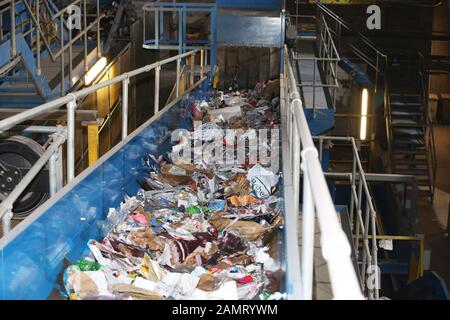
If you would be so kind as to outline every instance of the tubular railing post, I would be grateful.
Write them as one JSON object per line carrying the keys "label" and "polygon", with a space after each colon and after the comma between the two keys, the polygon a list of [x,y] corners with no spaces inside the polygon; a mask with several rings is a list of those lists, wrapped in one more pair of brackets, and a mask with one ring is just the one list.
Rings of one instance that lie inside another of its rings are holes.
{"label": "tubular railing post", "polygon": [[16,30],[15,32],[16,26],[15,20],[16,12],[16,7],[15,0],[12,0],[11,2],[10,23],[10,29],[11,47],[10,52],[11,58],[15,57],[16,55]]}
{"label": "tubular railing post", "polygon": [[[361,285],[364,291],[365,285],[365,280],[367,267],[371,265],[371,262],[368,263],[369,258],[367,257],[371,255],[366,251],[369,241],[368,242],[369,228],[369,203],[366,194],[366,204],[364,218],[364,224],[363,245],[363,249],[361,273],[362,274],[361,279]],[[371,288],[368,288],[370,293]]]}
{"label": "tubular railing post", "polygon": [[300,179],[301,153],[300,139],[298,130],[295,127],[293,130],[293,161],[294,159],[293,166],[293,174],[292,179],[294,194],[295,203],[294,204],[294,212],[298,214],[299,200]]}
{"label": "tubular railing post", "polygon": [[13,218],[13,214],[12,210],[9,210],[2,218],[2,226],[3,236],[4,236],[10,231],[11,227],[11,219]]}
{"label": "tubular railing post", "polygon": [[128,133],[128,98],[129,82],[129,78],[127,78],[122,81],[122,140],[123,140],[127,137]]}
{"label": "tubular railing post", "polygon": [[72,78],[73,68],[73,59],[72,40],[72,32],[71,28],[68,28],[68,37],[70,46],[69,47],[69,82],[71,88],[73,84]]}
{"label": "tubular railing post", "polygon": [[49,187],[50,197],[52,197],[57,191],[57,159],[58,155],[56,151],[50,158],[49,161]]}
{"label": "tubular railing post", "polygon": [[290,126],[290,134],[289,138],[290,146],[291,162],[293,165],[293,174],[292,181],[295,182],[295,175],[296,163],[300,161],[300,159],[296,157],[295,150],[295,149],[298,145],[299,149],[301,146],[297,143],[296,138],[297,129],[295,123],[294,113],[293,110],[294,106],[292,102],[289,106],[289,112],[291,113],[290,118],[291,123]]}
{"label": "tubular railing post", "polygon": [[[313,202],[309,176],[307,170],[307,165],[304,157],[302,155],[303,183],[303,196],[302,215],[303,219],[302,224],[302,267],[303,291],[303,299],[308,300],[312,300],[313,267],[314,263],[314,247],[315,225],[314,203]],[[301,153],[307,152],[308,148]],[[298,202],[298,198],[294,200]]]}
{"label": "tubular railing post", "polygon": [[315,119],[316,115],[316,103],[315,105],[316,97],[316,64],[319,62],[315,60],[313,60],[313,119]]}
{"label": "tubular railing post", "polygon": [[67,183],[71,182],[75,176],[75,111],[77,106],[76,103],[76,97],[74,96],[72,100],[67,103]]}
{"label": "tubular railing post", "polygon": [[179,93],[180,77],[181,60],[179,57],[176,61],[176,95],[177,99],[179,97]]}
{"label": "tubular railing post", "polygon": [[350,228],[353,232],[354,222],[354,202],[355,204],[354,191],[356,194],[356,161],[354,156],[353,155],[352,172],[351,183],[351,187],[352,191],[350,197]]}
{"label": "tubular railing post", "polygon": [[203,78],[203,74],[204,62],[204,51],[205,50],[201,49],[200,54],[200,78]]}
{"label": "tubular railing post", "polygon": [[[61,96],[64,96],[65,90],[65,77],[64,73],[65,65],[64,57],[64,53],[63,51],[60,58],[61,60]],[[64,34],[63,19],[63,15],[61,15],[60,20],[60,35],[61,39],[60,40],[61,48],[65,47],[64,46]]]}
{"label": "tubular railing post", "polygon": [[41,75],[41,65],[40,52],[41,48],[40,43],[40,34],[39,30],[40,24],[40,0],[36,0],[36,7],[35,9],[37,18],[36,35],[36,72],[38,76]]}
{"label": "tubular railing post", "polygon": [[376,232],[376,213],[374,210],[370,210],[372,241],[372,266],[374,266],[374,270],[375,274],[375,281],[374,296],[376,300],[379,299],[379,288],[380,290],[379,276],[378,271],[379,273],[378,264],[377,253]]}
{"label": "tubular railing post", "polygon": [[323,149],[323,140],[322,136],[319,140],[319,159],[321,163],[322,166]]}
{"label": "tubular railing post", "polygon": [[159,111],[159,102],[160,80],[160,76],[161,66],[157,66],[155,69],[155,83],[154,102],[154,114],[158,113]]}
{"label": "tubular railing post", "polygon": [[192,87],[194,85],[194,81],[195,61],[195,53],[191,55],[190,60],[190,83],[189,87]]}
{"label": "tubular railing post", "polygon": [[58,192],[63,187],[64,183],[63,162],[63,153],[62,146],[59,146],[58,151],[57,165],[57,169],[56,173],[57,177],[56,182],[57,180],[57,188]]}
{"label": "tubular railing post", "polygon": [[361,205],[362,201],[362,179],[360,178],[359,180],[357,205],[358,203],[357,210],[357,216],[358,214],[357,221],[355,235],[356,236],[355,245],[355,256],[357,260],[359,257],[359,246],[360,226],[360,217],[362,217]]}

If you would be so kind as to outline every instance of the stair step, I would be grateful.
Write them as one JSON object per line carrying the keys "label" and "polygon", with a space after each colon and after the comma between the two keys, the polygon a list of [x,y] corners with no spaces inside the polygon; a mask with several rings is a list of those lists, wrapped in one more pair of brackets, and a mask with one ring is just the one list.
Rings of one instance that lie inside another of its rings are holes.
{"label": "stair step", "polygon": [[399,101],[401,102],[412,103],[416,102],[420,103],[422,99],[421,95],[415,94],[394,93],[390,93],[390,97],[391,101]]}
{"label": "stair step", "polygon": [[406,110],[393,110],[392,112],[391,110],[391,115],[396,116],[403,116],[416,117],[423,116],[423,113],[421,112],[413,112]]}
{"label": "stair step", "polygon": [[432,195],[432,194],[431,190],[425,191],[427,190],[419,190],[419,196],[422,197],[431,197]]}
{"label": "stair step", "polygon": [[420,147],[416,146],[414,149],[408,148],[403,147],[405,146],[399,146],[393,149],[393,153],[402,154],[423,155],[427,155],[427,151],[424,146]]}
{"label": "stair step", "polygon": [[410,119],[405,119],[399,118],[401,119],[393,119],[391,120],[391,124],[392,126],[401,127],[422,127],[420,128],[426,127],[426,123],[425,125],[423,122]]}
{"label": "stair step", "polygon": [[417,177],[424,177],[428,178],[429,170],[421,169],[416,169],[412,168],[408,169],[395,168],[394,170],[396,174],[397,173],[408,174],[413,175]]}
{"label": "stair step", "polygon": [[392,128],[393,130],[393,134],[396,135],[401,135],[418,136],[423,136],[424,134],[424,130],[420,128]]}
{"label": "stair step", "polygon": [[423,159],[394,159],[395,163],[395,165],[428,165],[428,163],[426,159],[425,158]]}
{"label": "stair step", "polygon": [[404,136],[400,136],[393,140],[393,145],[417,145],[421,146],[421,145],[425,146],[425,142],[421,139],[419,139],[412,137]]}
{"label": "stair step", "polygon": [[419,102],[413,102],[395,101],[391,101],[391,106],[402,107],[420,107],[421,105],[421,103]]}

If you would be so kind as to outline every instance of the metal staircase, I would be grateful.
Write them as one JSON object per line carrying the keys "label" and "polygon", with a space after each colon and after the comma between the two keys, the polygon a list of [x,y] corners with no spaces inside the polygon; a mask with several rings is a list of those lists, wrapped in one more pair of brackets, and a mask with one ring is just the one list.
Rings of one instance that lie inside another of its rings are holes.
{"label": "metal staircase", "polygon": [[[423,57],[419,52],[405,57],[405,53],[401,53],[401,64],[392,61],[388,62],[388,56],[384,53],[369,39],[362,34],[353,30],[350,25],[322,3],[316,2],[319,23],[323,19],[325,25],[331,26],[329,31],[336,46],[339,57],[339,66],[342,70],[352,75],[355,80],[362,86],[371,89],[375,95],[384,88],[385,111],[389,161],[389,172],[398,174],[411,175],[416,177],[419,187],[419,196],[433,199],[436,168],[436,160],[433,129],[430,112],[428,106],[428,74]],[[301,37],[305,38],[312,28],[313,24],[307,26],[297,26]],[[360,61],[366,64],[369,71],[365,73],[361,72],[352,62],[353,60]],[[342,29],[353,37],[347,38],[342,36]],[[305,16],[299,16],[304,20]]]}
{"label": "metal staircase", "polygon": [[[65,94],[77,83],[101,55],[100,40],[100,21],[102,17],[99,12],[99,2],[97,1],[97,14],[95,14],[95,6],[89,5],[87,0],[79,0],[71,1],[67,7],[60,9],[51,1],[31,0],[18,0],[14,1],[1,1],[0,14],[0,108],[30,108]],[[74,28],[69,24],[72,5],[80,7],[82,17],[89,15],[87,19],[81,18],[81,26]],[[97,42],[88,39],[97,34]]]}
{"label": "metal staircase", "polygon": [[433,127],[428,106],[428,92],[426,88],[426,72],[418,71],[417,67],[412,69],[408,66],[399,67],[391,66],[389,74],[389,78],[386,82],[386,121],[391,168],[392,173],[411,175],[415,176],[419,187],[419,196],[433,200],[436,162]]}

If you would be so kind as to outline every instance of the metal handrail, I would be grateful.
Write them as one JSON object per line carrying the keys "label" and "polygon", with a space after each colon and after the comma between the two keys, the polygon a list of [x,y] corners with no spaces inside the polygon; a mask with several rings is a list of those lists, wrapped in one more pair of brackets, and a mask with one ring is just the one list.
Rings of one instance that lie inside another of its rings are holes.
{"label": "metal handrail", "polygon": [[384,113],[386,129],[387,140],[388,148],[388,168],[389,172],[393,172],[393,135],[392,124],[391,109],[390,92],[390,88],[388,84],[388,77],[385,77],[384,86]]}
{"label": "metal handrail", "polygon": [[[297,85],[300,87],[313,87],[313,119],[316,115],[316,87],[328,88],[330,95],[332,108],[336,111],[336,102],[337,90],[339,86],[338,75],[338,64],[341,59],[332,37],[330,29],[322,13],[319,18],[316,20],[319,32],[318,31],[319,36],[317,39],[318,57],[302,57],[294,53],[294,59],[299,60],[308,61],[313,60],[313,83],[307,83],[303,82]],[[322,83],[320,73],[316,65],[319,66],[319,61],[323,72],[324,78]]]}
{"label": "metal handrail", "polygon": [[0,204],[0,217],[3,221],[3,235],[9,232],[11,220],[13,216],[13,212],[12,211],[14,203],[32,182],[46,164],[49,163],[49,178],[50,196],[54,195],[62,183],[62,146],[66,139],[65,132],[62,128],[52,135],[53,137],[53,141],[47,149],[33,165],[31,168],[5,199]]}
{"label": "metal handrail", "polygon": [[[320,154],[322,155],[323,141],[344,141],[350,143],[353,151],[353,157],[351,179],[350,212],[350,223],[352,232],[355,236],[356,241],[355,246],[356,259],[359,260],[359,249],[360,241],[362,240],[363,253],[362,262],[362,267],[359,274],[361,286],[364,289],[369,276],[366,272],[368,270],[375,273],[375,286],[367,288],[369,299],[379,299],[378,266],[376,235],[376,219],[377,215],[374,203],[362,164],[355,138],[351,137],[321,136],[316,136],[312,138],[319,141]],[[372,236],[371,249],[369,246],[369,236]],[[364,201],[366,205],[366,209],[361,208]],[[361,215],[364,209],[364,217]],[[363,238],[359,239],[362,234]]]}
{"label": "metal handrail", "polygon": [[[431,113],[429,106],[428,99],[428,90],[426,84],[426,71],[424,70],[423,61],[422,64],[422,69],[420,72],[420,79],[422,98],[424,116],[426,123],[426,132],[423,134],[426,135],[426,139],[425,143],[428,148],[427,157],[431,165],[431,186],[432,197],[433,197],[435,190],[436,176],[437,170],[437,163],[434,133],[434,128]],[[423,60],[423,57],[420,53],[420,55]]]}
{"label": "metal handrail", "polygon": [[[155,70],[155,93],[154,106],[155,114],[159,112],[159,96],[160,80],[159,73],[162,66],[170,63],[175,62],[179,65],[183,59],[191,59],[191,62],[195,62],[195,55],[204,49],[198,49],[178,55],[145,66],[120,75],[111,79],[71,93],[59,98],[15,115],[0,121],[0,134],[22,123],[48,111],[56,110],[65,105],[67,110],[67,154],[66,167],[67,183],[71,182],[75,176],[75,112],[78,106],[77,100],[87,96],[89,94],[118,83],[122,83],[122,141],[128,136],[128,94],[130,79],[135,76]],[[4,230],[9,231],[10,221],[13,214],[8,214],[11,210],[9,205],[2,206],[3,202],[0,206],[0,219],[3,219]],[[200,78],[193,86],[206,79],[201,67]],[[10,194],[16,194],[15,188]],[[202,58],[207,55],[201,54]],[[206,65],[202,60],[201,64]],[[177,68],[177,74],[179,72],[179,68]]]}
{"label": "metal handrail", "polygon": [[[289,153],[283,157],[285,162],[289,167],[285,174],[285,193],[293,196],[286,208],[287,223],[286,228],[289,256],[287,278],[289,283],[300,283],[301,288],[293,288],[292,292],[288,292],[288,296],[299,296],[303,299],[312,299],[315,222],[316,212],[321,232],[322,254],[327,263],[334,299],[363,299],[363,297],[351,259],[351,249],[347,238],[339,223],[337,215],[318,157],[318,152],[314,144],[305,115],[295,79],[293,70],[288,57],[287,47],[284,47],[284,73],[281,78],[281,89],[286,109],[283,120],[287,125],[286,133]],[[291,260],[298,254],[297,226],[298,206],[300,198],[300,169],[303,173],[302,240],[301,267]]]}
{"label": "metal handrail", "polygon": [[317,0],[316,3],[318,8],[323,12],[327,14],[327,15],[338,23],[340,27],[342,27],[354,35],[361,39],[364,44],[365,44],[371,49],[376,52],[381,56],[383,57],[387,57],[370,39],[360,32],[355,31],[346,21],[341,18],[330,9],[319,1],[320,0]]}
{"label": "metal handrail", "polygon": [[316,4],[319,11],[325,14],[329,17],[336,22],[336,28],[333,32],[338,40],[338,43],[341,43],[341,34],[342,28],[346,29],[347,31],[356,36],[356,38],[360,40],[366,49],[368,49],[373,53],[375,57],[370,57],[364,53],[362,48],[358,48],[353,44],[346,42],[350,49],[362,60],[373,69],[375,70],[375,89],[378,85],[379,74],[384,74],[385,70],[387,66],[387,55],[380,50],[372,41],[361,33],[353,30],[348,23],[341,18],[326,6],[317,0]]}
{"label": "metal handrail", "polygon": [[[72,2],[66,7],[54,13],[46,1],[35,0],[34,5],[29,3],[28,0],[11,0],[1,2],[8,6],[2,9],[3,12],[10,11],[11,21],[11,30],[15,30],[21,26],[16,24],[15,17],[16,4],[23,3],[28,14],[28,23],[34,26],[23,35],[36,34],[35,40],[36,46],[36,66],[37,74],[41,75],[41,40],[44,45],[53,63],[59,58],[61,61],[61,95],[65,94],[65,69],[64,56],[65,52],[69,51],[69,80],[72,79],[72,74],[73,70],[72,63],[73,59],[72,52],[72,47],[79,39],[84,38],[84,71],[87,72],[88,68],[87,62],[88,56],[87,44],[88,40],[87,35],[90,30],[96,27],[97,31],[97,56],[101,58],[100,22],[106,15],[100,14],[99,7],[99,0],[97,0],[97,10],[96,17],[88,26],[87,21],[87,0],[76,0]],[[76,36],[72,38],[72,32],[68,30],[68,39],[64,39],[64,29],[63,27],[66,23],[63,16],[67,13],[67,9],[76,4],[80,4],[83,3],[84,13],[83,26]],[[43,4],[53,24],[60,24],[60,48],[57,52],[53,52],[51,44],[52,39],[48,40],[46,34],[41,27],[41,16],[40,12],[41,4]],[[10,54],[13,59],[16,55],[16,32],[10,32],[11,44],[11,49]],[[30,42],[31,49],[33,52],[33,46]],[[7,35],[2,32],[1,37]],[[33,43],[33,36],[31,41]]]}

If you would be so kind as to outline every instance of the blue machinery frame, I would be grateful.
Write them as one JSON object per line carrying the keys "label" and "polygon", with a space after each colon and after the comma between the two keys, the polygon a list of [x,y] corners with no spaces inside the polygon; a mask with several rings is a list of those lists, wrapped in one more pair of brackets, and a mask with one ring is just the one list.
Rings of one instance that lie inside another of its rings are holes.
{"label": "blue machinery frame", "polygon": [[[146,4],[143,8],[144,12],[144,22],[143,31],[144,39],[143,48],[157,50],[176,50],[180,53],[199,48],[205,48],[210,50],[211,77],[214,77],[214,73],[217,62],[217,46],[275,47],[282,48],[284,43],[285,13],[281,11],[282,1],[278,0],[248,1],[233,0],[233,1],[218,0],[217,3],[182,3],[160,2]],[[210,15],[210,33],[207,39],[188,39],[187,34],[188,23],[187,16],[192,13],[205,13]],[[177,14],[178,32],[176,39],[167,39],[164,29],[164,13]],[[155,24],[154,38],[147,38],[145,21],[148,14],[153,14]],[[259,15],[249,14],[248,9],[266,9]],[[238,9],[231,12],[227,12],[227,9]],[[281,60],[285,58],[281,54]],[[217,9],[224,9],[223,12]],[[283,60],[280,65],[283,66]]]}

